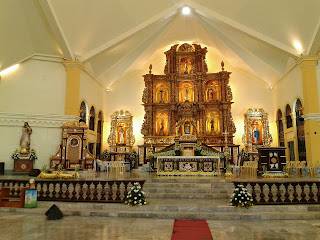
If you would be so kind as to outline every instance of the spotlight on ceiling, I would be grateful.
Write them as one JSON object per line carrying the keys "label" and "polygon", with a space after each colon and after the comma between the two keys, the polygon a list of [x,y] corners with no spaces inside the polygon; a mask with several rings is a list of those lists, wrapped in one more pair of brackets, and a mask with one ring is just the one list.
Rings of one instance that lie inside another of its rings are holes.
{"label": "spotlight on ceiling", "polygon": [[269,87],[271,91],[273,88],[273,86],[272,86]]}
{"label": "spotlight on ceiling", "polygon": [[182,13],[185,15],[189,15],[191,11],[191,9],[187,6],[186,6],[182,8]]}
{"label": "spotlight on ceiling", "polygon": [[106,92],[109,92],[110,90],[111,89],[106,89]]}
{"label": "spotlight on ceiling", "polygon": [[300,42],[299,41],[295,41],[294,44],[295,47],[299,53],[302,53],[302,46]]}

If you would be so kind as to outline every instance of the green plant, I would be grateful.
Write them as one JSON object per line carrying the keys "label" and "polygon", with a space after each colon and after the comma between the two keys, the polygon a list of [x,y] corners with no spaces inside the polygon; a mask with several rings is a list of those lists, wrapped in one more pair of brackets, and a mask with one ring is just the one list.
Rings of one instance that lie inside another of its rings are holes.
{"label": "green plant", "polygon": [[133,186],[132,186],[125,199],[125,204],[129,205],[134,206],[144,205],[147,204],[147,200],[144,195],[144,193],[141,189],[141,187],[139,183],[137,182],[135,182]]}
{"label": "green plant", "polygon": [[248,208],[253,205],[253,199],[250,193],[248,193],[247,189],[241,184],[240,184],[235,188],[230,200],[230,204],[231,206],[242,207]]}
{"label": "green plant", "polygon": [[42,167],[41,171],[42,173],[46,173],[46,171],[47,165],[45,163]]}
{"label": "green plant", "polygon": [[58,167],[57,172],[60,173],[61,173],[63,168],[62,164],[59,164]]}

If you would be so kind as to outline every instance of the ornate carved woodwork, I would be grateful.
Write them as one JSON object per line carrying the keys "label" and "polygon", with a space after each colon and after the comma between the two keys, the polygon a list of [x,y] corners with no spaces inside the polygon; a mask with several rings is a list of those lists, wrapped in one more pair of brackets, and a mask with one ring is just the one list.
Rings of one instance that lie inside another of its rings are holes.
{"label": "ornate carved woodwork", "polygon": [[[110,134],[108,138],[108,143],[110,147],[110,151],[115,153],[120,152],[118,153],[130,152],[134,143],[135,143],[135,138],[133,134],[133,124],[132,119],[133,117],[129,111],[120,110],[115,112],[111,115],[111,119]],[[145,116],[145,121],[146,119],[146,114]]]}
{"label": "ornate carved woodwork", "polygon": [[242,141],[244,144],[247,152],[258,152],[258,147],[270,147],[273,140],[271,135],[269,132],[269,127],[268,114],[261,108],[254,107],[256,108],[249,108],[244,115],[244,134],[242,138]]}
{"label": "ornate carved woodwork", "polygon": [[[202,48],[199,44],[189,44],[185,43],[171,46],[170,50],[165,52],[166,58],[166,63],[164,69],[165,75],[154,75],[150,70],[148,74],[144,75],[145,87],[142,97],[142,101],[145,109],[145,114],[141,132],[144,136],[144,144],[161,144],[166,145],[172,143],[175,137],[180,138],[187,131],[194,135],[202,142],[210,145],[233,144],[233,135],[236,130],[231,113],[232,97],[232,93],[229,84],[230,72],[225,71],[223,61],[222,64],[222,71],[215,73],[208,73],[208,67],[206,63],[206,59],[207,47]],[[227,136],[222,135],[227,131]]]}
{"label": "ornate carved woodwork", "polygon": [[55,154],[50,157],[50,168],[56,168],[57,164],[61,164],[67,169],[74,169],[76,164],[79,164],[81,168],[85,168],[89,164],[91,164],[95,157],[88,151],[87,146],[88,127],[85,123],[77,121],[71,121],[63,124],[62,129],[62,143],[58,148]]}

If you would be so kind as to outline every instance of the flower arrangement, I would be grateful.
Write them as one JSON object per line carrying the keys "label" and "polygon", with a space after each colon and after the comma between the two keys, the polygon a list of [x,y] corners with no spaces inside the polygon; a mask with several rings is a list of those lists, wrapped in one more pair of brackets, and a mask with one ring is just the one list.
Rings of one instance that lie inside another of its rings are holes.
{"label": "flower arrangement", "polygon": [[35,149],[31,149],[29,158],[30,160],[34,160],[38,159],[36,153]]}
{"label": "flower arrangement", "polygon": [[19,151],[20,150],[16,149],[11,156],[12,159],[15,160],[19,159],[20,156]]}
{"label": "flower arrangement", "polygon": [[239,184],[235,189],[231,197],[230,202],[230,206],[243,207],[248,208],[253,205],[253,199],[250,193],[248,193],[247,189],[241,184]]}
{"label": "flower arrangement", "polygon": [[125,204],[133,206],[145,205],[147,204],[147,200],[144,195],[144,193],[141,189],[141,187],[139,183],[137,182],[135,182],[131,189],[128,193],[125,199]]}
{"label": "flower arrangement", "polygon": [[129,158],[132,159],[134,159],[135,160],[138,156],[137,152],[133,149],[131,153],[129,154]]}
{"label": "flower arrangement", "polygon": [[104,152],[103,150],[103,153],[101,155],[101,159],[110,159],[111,156],[110,155],[106,149]]}

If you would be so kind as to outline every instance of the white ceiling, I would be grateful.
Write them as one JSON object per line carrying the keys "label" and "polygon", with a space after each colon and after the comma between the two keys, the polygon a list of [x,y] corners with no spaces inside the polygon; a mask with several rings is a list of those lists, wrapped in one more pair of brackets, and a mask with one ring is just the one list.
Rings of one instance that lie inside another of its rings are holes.
{"label": "white ceiling", "polygon": [[[170,45],[182,41],[195,42],[207,47],[209,51],[224,59],[234,66],[249,72],[260,78],[268,84],[273,85],[287,70],[288,62],[301,54],[294,48],[294,41],[299,41],[303,49],[303,54],[315,54],[319,51],[320,37],[320,1],[316,0],[257,0],[253,1],[245,0],[226,0],[222,1],[214,0],[163,0],[159,1],[141,0],[37,0],[23,1],[1,0],[0,5],[0,25],[6,34],[0,40],[0,70],[31,54],[38,53],[53,55],[62,55],[68,59],[79,58],[92,70],[94,75],[105,84],[106,88],[111,86],[118,79],[131,67],[140,63],[144,64],[155,54],[162,54]],[[192,8],[191,14],[187,16],[181,15],[181,7],[186,5]]]}

